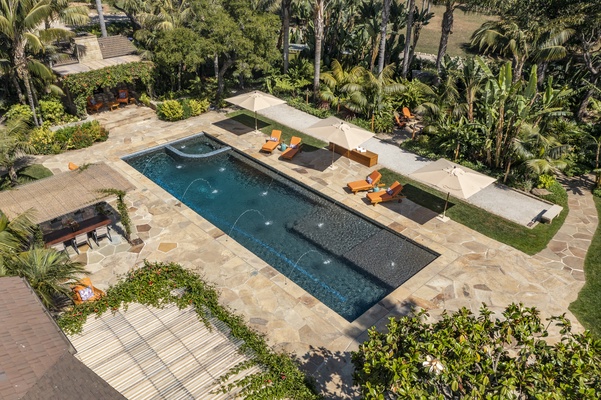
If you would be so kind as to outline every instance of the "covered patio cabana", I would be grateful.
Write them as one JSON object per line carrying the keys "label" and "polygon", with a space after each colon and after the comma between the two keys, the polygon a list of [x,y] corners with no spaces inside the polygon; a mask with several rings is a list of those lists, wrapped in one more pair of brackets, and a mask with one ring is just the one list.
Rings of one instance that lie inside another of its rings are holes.
{"label": "covered patio cabana", "polygon": [[62,173],[6,191],[0,192],[0,209],[11,219],[30,209],[34,210],[33,218],[36,223],[41,223],[80,209],[98,202],[107,198],[106,194],[99,192],[100,189],[115,189],[126,191],[135,188],[128,181],[106,164],[100,163],[90,165],[85,168]]}

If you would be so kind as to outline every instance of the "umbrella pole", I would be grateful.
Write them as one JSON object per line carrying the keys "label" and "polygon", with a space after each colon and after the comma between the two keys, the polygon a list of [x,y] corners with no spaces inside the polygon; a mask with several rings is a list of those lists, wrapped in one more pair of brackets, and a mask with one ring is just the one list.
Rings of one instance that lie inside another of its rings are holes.
{"label": "umbrella pole", "polygon": [[257,120],[257,111],[255,111],[255,131],[258,131]]}
{"label": "umbrella pole", "polygon": [[443,219],[447,218],[446,217],[446,210],[448,205],[449,195],[450,197],[450,192],[448,192],[446,197],[445,204],[442,216]]}
{"label": "umbrella pole", "polygon": [[334,166],[334,161],[335,147],[335,143],[332,142],[332,160],[331,164],[329,168],[333,170],[336,169],[336,166]]}

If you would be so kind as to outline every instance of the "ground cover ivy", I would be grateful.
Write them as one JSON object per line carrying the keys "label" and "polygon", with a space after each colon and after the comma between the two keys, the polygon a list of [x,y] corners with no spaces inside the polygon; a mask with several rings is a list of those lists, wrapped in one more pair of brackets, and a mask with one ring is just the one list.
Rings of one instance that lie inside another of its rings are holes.
{"label": "ground cover ivy", "polygon": [[[142,267],[129,271],[121,281],[107,290],[106,296],[97,301],[80,304],[65,312],[58,319],[58,324],[68,335],[80,332],[87,318],[93,315],[99,316],[108,311],[115,311],[122,307],[126,309],[131,302],[159,308],[173,303],[181,309],[192,306],[196,309],[199,319],[209,327],[209,318],[214,317],[226,323],[230,329],[232,336],[243,340],[241,351],[251,355],[252,361],[243,363],[235,367],[222,377],[220,391],[226,393],[235,388],[241,388],[241,397],[256,399],[317,399],[305,376],[298,368],[296,364],[287,354],[274,352],[268,345],[263,335],[248,327],[241,317],[219,303],[219,295],[215,288],[201,279],[198,275],[174,263],[153,263],[146,261]],[[260,365],[261,372],[237,380],[229,384],[226,383],[227,379],[242,370],[249,368],[254,365]]]}

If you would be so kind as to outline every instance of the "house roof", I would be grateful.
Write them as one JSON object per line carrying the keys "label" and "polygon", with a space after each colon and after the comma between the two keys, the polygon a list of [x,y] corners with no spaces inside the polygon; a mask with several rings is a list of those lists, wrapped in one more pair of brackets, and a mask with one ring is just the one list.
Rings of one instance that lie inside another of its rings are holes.
{"label": "house roof", "polygon": [[116,36],[102,37],[97,39],[102,54],[102,58],[105,59],[135,54],[137,53],[136,47],[131,43],[129,39],[123,36],[117,35]]}
{"label": "house roof", "polygon": [[[124,399],[121,395],[99,377],[73,357],[75,350],[69,341],[55,323],[25,280],[18,277],[2,277],[0,281],[0,398],[7,400],[18,399],[38,400],[59,398],[65,400],[86,398],[93,399]],[[91,388],[95,391],[88,396],[78,383],[85,383],[85,387]]]}

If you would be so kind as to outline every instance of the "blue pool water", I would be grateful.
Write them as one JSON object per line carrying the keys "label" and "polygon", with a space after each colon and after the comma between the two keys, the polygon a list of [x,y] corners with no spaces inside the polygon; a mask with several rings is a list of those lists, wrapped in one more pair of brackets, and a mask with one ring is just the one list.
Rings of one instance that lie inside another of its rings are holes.
{"label": "blue pool water", "polygon": [[[126,161],[175,197],[216,226],[245,247],[349,321],[355,319],[437,257],[436,253],[414,243],[402,236],[335,203],[321,195],[293,181],[210,138],[201,135],[193,137],[189,142],[183,141],[126,157]],[[197,158],[178,152],[195,146],[202,155]]]}

